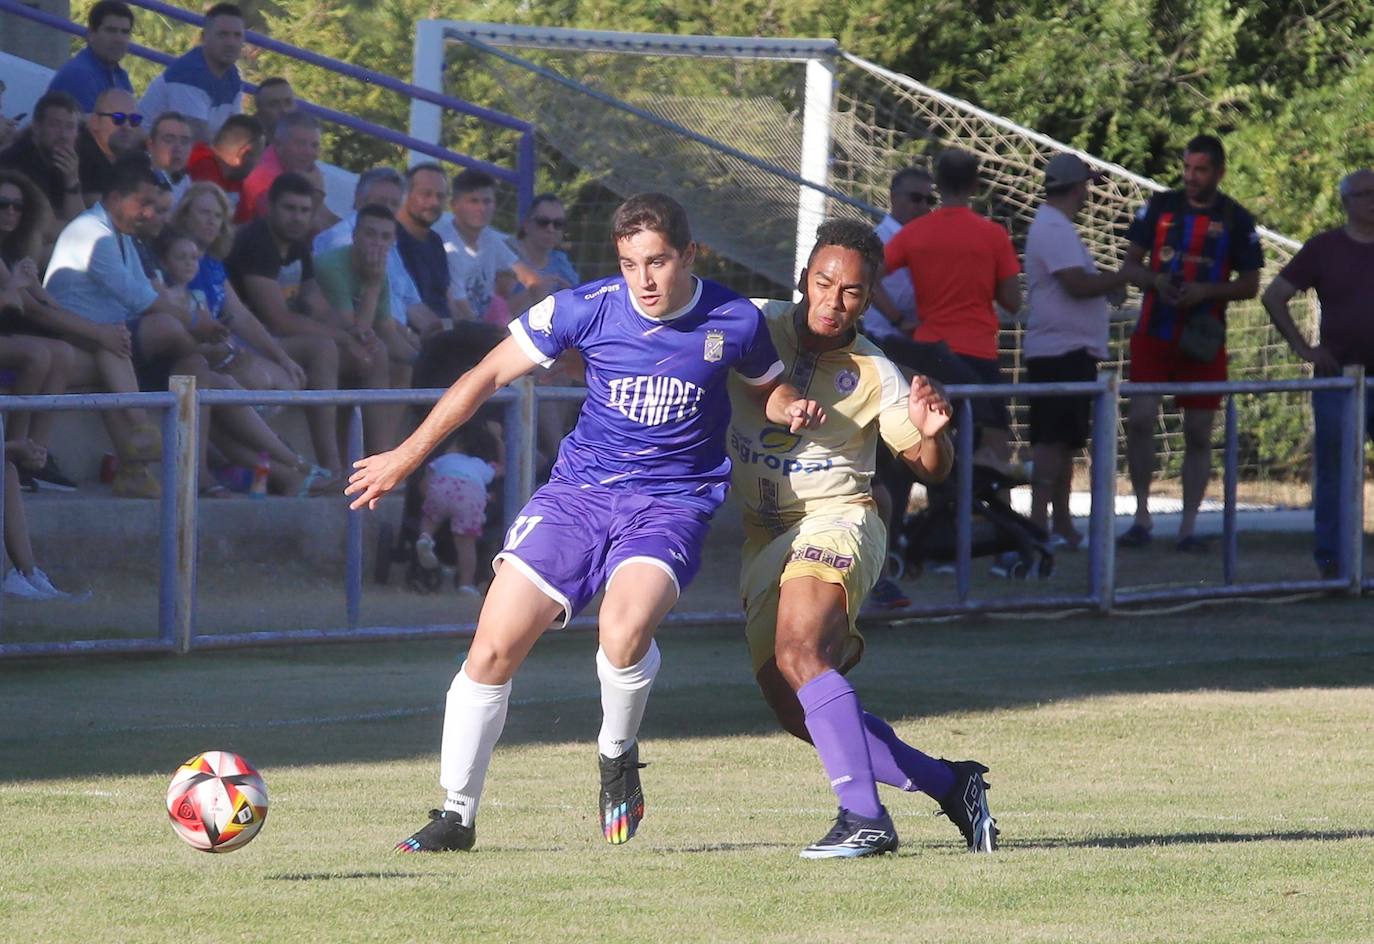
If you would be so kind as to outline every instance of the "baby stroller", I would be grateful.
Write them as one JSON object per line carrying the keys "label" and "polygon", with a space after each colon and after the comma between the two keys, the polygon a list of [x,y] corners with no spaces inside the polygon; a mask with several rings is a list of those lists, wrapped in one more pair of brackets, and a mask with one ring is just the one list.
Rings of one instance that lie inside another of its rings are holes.
{"label": "baby stroller", "polygon": [[[1055,562],[1047,531],[1012,509],[1007,502],[1007,493],[1017,483],[998,471],[976,464],[973,470],[972,506],[973,514],[971,552],[973,557],[1003,555],[1007,576],[1023,579],[1033,572],[1043,580],[1052,574]],[[957,551],[957,484],[952,477],[939,485],[928,487],[928,506],[918,512],[905,517],[899,534],[904,572],[917,576],[928,562],[945,563],[954,562]]]}
{"label": "baby stroller", "polygon": [[[435,334],[423,343],[412,372],[412,387],[419,389],[448,387],[460,376],[475,365],[508,335],[500,326],[476,322],[460,322],[452,329]],[[415,542],[418,538],[423,500],[421,485],[425,469],[424,464],[406,480],[402,518],[398,529],[383,521],[378,527],[373,577],[377,584],[389,584],[393,567],[404,567],[404,585],[418,593],[432,593],[440,590],[444,571],[423,569],[415,555]],[[500,511],[501,501],[490,501],[484,533],[478,543],[479,574],[484,572],[482,562],[489,562],[501,545],[505,527]],[[451,533],[445,526],[435,534],[435,553],[444,567],[452,568],[457,560]],[[503,419],[503,408],[489,403],[480,409],[470,422]],[[496,494],[501,494],[503,478],[499,476],[491,485]],[[417,407],[416,412],[423,417],[428,407]]]}
{"label": "baby stroller", "polygon": [[[891,525],[890,570],[918,576],[927,563],[947,563],[955,560],[957,537],[957,484],[955,472],[942,484],[927,487],[928,506],[919,512],[907,516],[905,498],[915,480],[905,463],[879,450],[879,476],[895,499]],[[1020,483],[990,467],[974,464],[972,488],[972,557],[1006,555],[1002,563],[1008,577],[1024,578],[1033,573],[1043,579],[1053,574],[1054,556],[1047,531],[1010,507],[1009,490]],[[942,342],[933,344],[893,338],[882,346],[893,362],[945,384],[977,384],[981,380]],[[981,419],[980,400],[973,400],[975,423]]]}

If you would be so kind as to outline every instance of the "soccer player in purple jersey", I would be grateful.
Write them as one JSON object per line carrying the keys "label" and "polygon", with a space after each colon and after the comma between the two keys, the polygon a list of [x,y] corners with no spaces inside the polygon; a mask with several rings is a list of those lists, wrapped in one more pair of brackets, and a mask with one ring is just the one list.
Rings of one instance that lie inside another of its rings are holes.
{"label": "soccer player in purple jersey", "polygon": [[612,221],[621,275],[558,292],[532,307],[509,325],[510,336],[448,390],[418,429],[395,450],[359,460],[345,493],[356,496],[351,508],[371,507],[414,471],[432,449],[472,415],[498,389],[574,347],[586,362],[587,395],[575,427],[563,442],[549,482],[536,492],[510,527],[467,657],[448,692],[440,764],[446,801],[423,828],[396,846],[401,852],[465,851],[475,844],[475,817],[491,754],[504,726],[513,676],[539,637],[561,614],[563,626],[604,586],[596,661],[604,718],[598,740],[603,834],[614,845],[631,839],[644,812],[636,738],[660,659],[652,634],[697,570],[710,517],[725,497],[730,469],[724,443],[730,408],[725,383],[733,368],[770,420],[794,432],[822,423],[824,412],[779,378],[783,369],[759,310],[728,289],[691,275],[696,251],[683,207],[662,194],[641,194],[620,205]]}

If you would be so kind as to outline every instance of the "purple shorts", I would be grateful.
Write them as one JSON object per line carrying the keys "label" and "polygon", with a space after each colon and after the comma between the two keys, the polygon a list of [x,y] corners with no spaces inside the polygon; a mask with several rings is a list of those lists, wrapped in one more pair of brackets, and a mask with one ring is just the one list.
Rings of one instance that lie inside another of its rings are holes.
{"label": "purple shorts", "polygon": [[618,567],[631,562],[658,566],[671,576],[680,594],[699,570],[702,546],[709,527],[709,515],[695,505],[660,496],[552,482],[538,489],[521,511],[507,533],[504,546],[496,559],[512,564],[564,609],[563,626],[577,614],[613,576]]}

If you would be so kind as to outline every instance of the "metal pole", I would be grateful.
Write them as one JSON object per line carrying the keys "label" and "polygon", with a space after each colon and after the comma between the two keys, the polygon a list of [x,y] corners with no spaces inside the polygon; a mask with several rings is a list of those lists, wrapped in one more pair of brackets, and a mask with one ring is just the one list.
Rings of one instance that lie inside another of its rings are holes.
{"label": "metal pole", "polygon": [[1239,461],[1237,415],[1235,394],[1226,397],[1224,453],[1223,563],[1223,582],[1227,587],[1235,583],[1237,551],[1237,528],[1236,511]]}
{"label": "metal pole", "polygon": [[959,422],[956,434],[956,584],[959,603],[966,602],[970,593],[972,542],[972,466],[974,430],[971,398],[964,398],[958,402]]}
{"label": "metal pole", "polygon": [[828,187],[832,130],[831,121],[834,105],[836,79],[834,63],[824,57],[807,60],[805,71],[803,118],[800,173],[803,178],[816,186],[801,186],[798,198],[797,234],[793,274],[794,278],[805,266],[819,226],[824,221],[827,202],[825,194],[816,187]]}
{"label": "metal pole", "polygon": [[535,178],[537,170],[536,143],[533,131],[525,131],[519,139],[517,165],[518,183],[517,187],[518,219],[524,219],[532,206],[535,189]]}
{"label": "metal pole", "polygon": [[536,401],[533,377],[525,376],[517,381],[515,385],[518,395],[518,469],[517,482],[521,505],[528,501],[535,489],[536,467]]}
{"label": "metal pole", "polygon": [[161,512],[160,635],[163,641],[172,643],[176,652],[182,654],[189,652],[193,644],[197,557],[197,520],[199,424],[200,420],[195,376],[170,377],[169,390],[176,396],[176,405],[162,414],[163,446]]}
{"label": "metal pole", "polygon": [[1118,375],[1112,371],[1101,371],[1097,376],[1104,389],[1095,396],[1092,436],[1091,501],[1089,533],[1090,592],[1097,602],[1098,612],[1106,614],[1112,610],[1115,581],[1115,539],[1114,530],[1118,451],[1117,425],[1120,407]]}
{"label": "metal pole", "polygon": [[1340,531],[1342,539],[1339,552],[1341,575],[1350,582],[1346,593],[1357,596],[1361,593],[1363,572],[1363,523],[1364,443],[1366,423],[1366,379],[1363,366],[1351,366],[1344,369],[1343,374],[1354,382],[1346,400],[1342,438],[1340,505],[1342,527]]}
{"label": "metal pole", "polygon": [[[432,20],[420,20],[416,25],[413,58],[412,85],[441,94],[444,90],[444,69],[443,65],[446,42],[442,25]],[[411,98],[409,130],[412,137],[437,145],[441,139],[442,111],[438,105],[416,98]],[[408,159],[411,166],[422,163],[426,156],[412,150]]]}
{"label": "metal pole", "polygon": [[[355,629],[359,626],[362,591],[363,551],[363,511],[349,509],[347,513],[346,534],[346,611],[348,628]],[[350,411],[348,429],[348,454],[346,468],[351,471],[354,462],[363,457],[362,406],[354,405]]]}

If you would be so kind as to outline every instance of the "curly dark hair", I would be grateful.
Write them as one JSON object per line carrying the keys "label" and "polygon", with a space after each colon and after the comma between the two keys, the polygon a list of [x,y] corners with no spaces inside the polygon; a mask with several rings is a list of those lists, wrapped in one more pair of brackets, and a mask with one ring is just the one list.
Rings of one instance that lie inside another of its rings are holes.
{"label": "curly dark hair", "polygon": [[857,251],[862,256],[870,281],[876,280],[882,272],[884,264],[884,249],[881,241],[871,226],[858,220],[841,219],[825,221],[817,230],[816,241],[808,257],[808,265],[820,249],[828,245]]}
{"label": "curly dark hair", "polygon": [[37,259],[41,246],[42,235],[49,223],[51,211],[47,198],[34,182],[23,173],[7,168],[0,168],[0,185],[8,184],[20,190],[23,196],[24,206],[19,225],[12,233],[0,234],[0,257],[8,266],[26,258]]}

